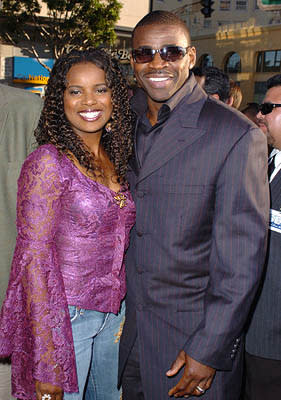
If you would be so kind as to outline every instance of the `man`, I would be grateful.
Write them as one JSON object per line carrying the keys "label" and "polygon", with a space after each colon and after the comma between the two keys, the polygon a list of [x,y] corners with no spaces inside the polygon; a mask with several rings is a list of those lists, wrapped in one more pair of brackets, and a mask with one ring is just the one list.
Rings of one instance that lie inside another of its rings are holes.
{"label": "man", "polygon": [[[241,89],[239,87],[235,82],[230,80],[227,74],[220,69],[216,67],[212,66],[213,67],[206,67],[202,70],[201,68],[197,67],[192,68],[192,71],[198,83],[204,89],[206,93],[214,98],[223,102],[233,107],[238,109],[241,103],[242,99]],[[237,100],[235,98],[239,90],[239,92]],[[232,93],[232,87],[233,89],[233,96]]]}
{"label": "man", "polygon": [[[33,132],[37,124],[40,113],[42,102],[39,97],[23,90],[14,88],[0,84],[0,256],[0,307],[4,299],[8,282],[11,262],[15,245],[16,235],[16,203],[17,181],[22,163],[28,154],[32,149],[32,145],[35,141]],[[10,375],[10,365],[4,360],[0,360],[0,400],[7,400],[11,399]]]}
{"label": "man", "polygon": [[257,117],[257,115],[259,111],[259,104],[254,102],[249,102],[251,103],[247,103],[247,105],[241,112],[251,120],[257,125],[259,125],[259,121]]}
{"label": "man", "polygon": [[230,80],[227,74],[226,74],[220,69],[216,67],[207,67],[204,69],[205,81],[203,87],[206,93],[219,100],[231,106],[232,106],[233,100],[230,96]]}
{"label": "man", "polygon": [[267,91],[263,103],[257,116],[259,124],[267,136],[268,143],[273,149],[269,158],[269,170],[271,203],[268,248],[266,260],[265,276],[261,284],[246,338],[246,392],[245,399],[252,400],[269,400],[281,398],[281,272],[280,268],[281,246],[281,166],[281,74],[271,77],[267,82]]}
{"label": "man", "polygon": [[170,397],[197,396],[210,400],[237,400],[239,396],[243,347],[243,330],[250,306],[260,278],[264,258],[269,206],[266,167],[267,151],[265,138],[258,128],[236,111],[206,95],[188,70],[194,66],[196,55],[186,26],[176,15],[164,11],[154,11],[143,18],[137,25],[133,33],[132,65],[140,90],[132,99],[132,105],[137,115],[135,153],[128,176],[137,209],[136,225],[131,235],[131,243],[127,255],[127,312],[120,348],[120,379],[122,383],[124,400],[164,400]]}
{"label": "man", "polygon": [[202,68],[200,67],[193,67],[191,70],[194,75],[195,78],[198,83],[201,87],[204,87],[205,81],[205,75]]}

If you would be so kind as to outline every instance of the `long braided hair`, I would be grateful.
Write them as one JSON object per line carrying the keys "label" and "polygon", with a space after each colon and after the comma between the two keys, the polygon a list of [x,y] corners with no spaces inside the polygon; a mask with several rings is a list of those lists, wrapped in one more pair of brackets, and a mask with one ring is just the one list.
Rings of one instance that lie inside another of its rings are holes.
{"label": "long braided hair", "polygon": [[112,57],[105,49],[92,49],[84,50],[74,50],[69,53],[62,56],[56,61],[52,70],[50,76],[46,90],[46,95],[43,108],[37,129],[35,131],[36,140],[39,145],[46,144],[54,144],[60,153],[73,154],[80,164],[95,177],[98,169],[101,172],[95,163],[95,158],[81,138],[73,131],[64,113],[64,94],[66,87],[66,76],[71,67],[75,64],[89,62],[94,64],[105,72],[106,84],[111,89],[112,103],[113,109],[111,119],[111,129],[109,133],[104,129],[101,138],[101,142],[109,158],[113,164],[118,177],[118,182],[124,182],[129,158],[132,152],[133,138],[132,134],[133,124],[133,114],[130,109],[127,84],[119,66],[118,61]]}

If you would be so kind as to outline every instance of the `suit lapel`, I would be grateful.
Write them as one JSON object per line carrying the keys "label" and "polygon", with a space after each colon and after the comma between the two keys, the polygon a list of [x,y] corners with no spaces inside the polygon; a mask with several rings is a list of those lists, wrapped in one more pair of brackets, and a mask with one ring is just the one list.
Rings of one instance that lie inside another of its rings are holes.
{"label": "suit lapel", "polygon": [[137,153],[137,132],[139,121],[137,118],[134,133],[134,146],[133,153],[130,159],[129,164],[137,177],[139,174],[140,168],[141,168]]}
{"label": "suit lapel", "polygon": [[153,144],[139,172],[137,183],[144,179],[170,160],[186,147],[190,145],[201,137],[206,131],[198,129],[198,119],[206,97],[196,85],[195,88],[191,95],[184,99],[175,109],[159,135]]}
{"label": "suit lapel", "polygon": [[[281,194],[280,190],[281,182],[281,170],[279,170],[279,171],[270,184],[270,188],[271,198],[274,203],[280,198],[281,201]],[[280,205],[281,207],[281,204]]]}

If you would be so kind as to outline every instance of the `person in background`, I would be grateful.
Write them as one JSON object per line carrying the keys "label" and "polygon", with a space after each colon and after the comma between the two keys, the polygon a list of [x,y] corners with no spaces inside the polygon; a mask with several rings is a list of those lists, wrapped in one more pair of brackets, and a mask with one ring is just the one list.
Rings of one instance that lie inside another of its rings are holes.
{"label": "person in background", "polygon": [[281,246],[281,142],[281,73],[270,78],[267,82],[267,91],[257,116],[259,126],[262,127],[272,150],[269,157],[269,177],[271,202],[268,245],[264,274],[252,312],[246,337],[246,381],[245,400],[269,400],[281,398],[281,317],[280,313],[281,305],[281,272],[280,268]]}
{"label": "person in background", "polygon": [[269,201],[266,165],[267,161],[266,140],[262,132],[236,110],[207,95],[189,71],[196,63],[196,49],[192,46],[187,25],[175,14],[164,11],[153,11],[145,16],[133,29],[131,64],[140,88],[132,98],[131,103],[137,118],[135,129],[135,152],[130,162],[128,180],[136,205],[136,224],[132,231],[130,245],[126,257],[127,278],[126,317],[120,344],[119,379],[123,389],[123,400],[163,400],[173,397],[201,396],[207,400],[238,400],[241,387],[244,346],[244,328],[252,301],[261,277],[266,247]]}
{"label": "person in background", "polygon": [[124,298],[126,291],[124,262],[124,253],[129,243],[129,232],[135,220],[135,208],[126,183],[127,162],[132,150],[132,116],[129,106],[127,85],[117,62],[105,50],[91,49],[86,51],[73,51],[57,60],[52,70],[47,87],[44,105],[35,135],[39,147],[24,161],[18,184],[17,222],[18,234],[9,283],[0,318],[0,356],[11,356],[13,380],[13,395],[25,400],[82,400],[88,376],[94,379],[95,399],[119,400],[120,392],[117,388],[117,374],[119,339],[124,321]]}
{"label": "person in background", "polygon": [[202,86],[206,93],[214,98],[223,102],[231,106],[233,101],[230,98],[230,81],[228,75],[220,69],[216,67],[212,66],[213,67],[206,67],[203,71],[205,78],[205,82],[203,86]]}
{"label": "person in background", "polygon": [[198,83],[201,87],[204,87],[205,81],[205,76],[203,71],[201,67],[193,67],[191,70],[191,72],[193,72],[195,78]]}
{"label": "person in background", "polygon": [[254,102],[249,102],[251,103],[247,103],[247,105],[241,112],[246,116],[253,122],[257,125],[259,126],[259,122],[257,116],[257,115],[259,111],[259,104]]}
{"label": "person in background", "polygon": [[[23,161],[32,150],[32,146],[35,140],[33,134],[38,122],[42,105],[42,101],[40,97],[21,89],[19,89],[2,84],[0,84],[0,255],[0,307],[2,306],[8,283],[12,258],[16,240],[16,203],[17,181]],[[0,359],[0,400],[11,400],[11,371],[10,364],[8,359]]]}
{"label": "person in background", "polygon": [[240,87],[234,80],[230,79],[230,86],[229,99],[229,103],[227,103],[238,110],[242,102],[243,94],[242,96],[242,91]]}

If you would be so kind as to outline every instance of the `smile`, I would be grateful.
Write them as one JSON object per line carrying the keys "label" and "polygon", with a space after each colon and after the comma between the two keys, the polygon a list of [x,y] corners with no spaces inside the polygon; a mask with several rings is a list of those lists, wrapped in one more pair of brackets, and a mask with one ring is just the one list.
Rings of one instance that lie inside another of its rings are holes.
{"label": "smile", "polygon": [[148,81],[150,86],[155,89],[165,89],[170,83],[173,78],[169,75],[149,75],[149,73],[146,77],[147,81]]}
{"label": "smile", "polygon": [[168,77],[149,77],[148,79],[153,82],[161,82],[171,79]]}
{"label": "smile", "polygon": [[91,122],[96,120],[100,118],[102,113],[100,110],[98,111],[89,111],[79,112],[79,114],[84,120],[89,121]]}

